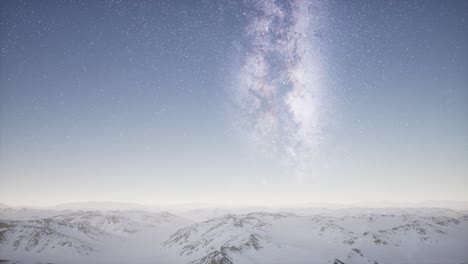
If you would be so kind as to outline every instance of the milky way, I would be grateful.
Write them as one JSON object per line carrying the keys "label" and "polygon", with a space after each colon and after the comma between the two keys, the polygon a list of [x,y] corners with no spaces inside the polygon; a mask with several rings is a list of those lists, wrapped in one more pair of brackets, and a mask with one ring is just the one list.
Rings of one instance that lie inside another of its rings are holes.
{"label": "milky way", "polygon": [[252,10],[248,15],[249,21],[245,29],[246,38],[243,47],[243,66],[239,71],[239,76],[236,88],[236,101],[240,116],[241,126],[249,139],[265,153],[269,153],[278,156],[296,169],[296,173],[302,173],[307,166],[308,162],[316,152],[322,136],[322,98],[324,86],[324,72],[320,47],[320,37],[322,24],[320,13],[320,6],[313,2],[299,1],[280,2],[266,0],[251,2]]}

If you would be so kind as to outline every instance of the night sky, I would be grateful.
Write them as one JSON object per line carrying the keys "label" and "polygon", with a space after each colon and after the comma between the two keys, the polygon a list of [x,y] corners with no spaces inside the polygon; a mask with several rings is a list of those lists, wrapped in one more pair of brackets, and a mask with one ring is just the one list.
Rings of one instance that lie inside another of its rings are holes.
{"label": "night sky", "polygon": [[253,1],[13,1],[0,1],[0,202],[12,205],[46,205],[67,202],[96,200],[137,202],[148,204],[175,203],[272,204],[283,203],[378,201],[468,200],[468,1]]}

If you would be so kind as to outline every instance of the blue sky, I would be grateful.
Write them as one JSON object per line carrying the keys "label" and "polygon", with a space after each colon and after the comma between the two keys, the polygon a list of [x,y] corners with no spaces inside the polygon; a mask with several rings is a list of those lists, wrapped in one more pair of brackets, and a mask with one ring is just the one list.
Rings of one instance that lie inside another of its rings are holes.
{"label": "blue sky", "polygon": [[417,201],[426,200],[467,200],[468,178],[468,68],[467,1],[232,1],[79,1],[2,1],[0,11],[0,201],[14,205],[26,204],[39,205],[92,200],[110,200],[148,203],[178,203],[197,202],[254,204],[358,201],[363,200]]}

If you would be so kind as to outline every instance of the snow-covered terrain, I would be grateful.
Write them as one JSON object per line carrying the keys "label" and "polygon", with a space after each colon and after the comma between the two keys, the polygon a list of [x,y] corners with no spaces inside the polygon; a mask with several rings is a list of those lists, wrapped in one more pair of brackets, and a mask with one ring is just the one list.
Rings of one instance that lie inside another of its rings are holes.
{"label": "snow-covered terrain", "polygon": [[347,263],[451,263],[458,264],[468,262],[468,211],[437,208],[344,208],[338,209],[304,208],[211,208],[165,211],[149,210],[90,210],[32,209],[5,207],[0,210],[0,260],[11,261],[6,263],[176,263],[184,264],[249,263],[333,263],[335,258]]}

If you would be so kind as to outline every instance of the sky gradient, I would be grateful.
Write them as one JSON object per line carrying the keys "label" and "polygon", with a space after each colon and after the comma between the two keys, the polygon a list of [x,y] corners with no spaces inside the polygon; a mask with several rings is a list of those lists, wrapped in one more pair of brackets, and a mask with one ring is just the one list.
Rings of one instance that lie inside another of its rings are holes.
{"label": "sky gradient", "polygon": [[428,200],[468,200],[468,1],[456,1],[213,1],[7,1],[0,2],[0,202],[12,205],[42,205],[91,200],[122,201],[152,204],[200,202],[231,204],[277,204],[319,202],[386,201],[413,202]]}

